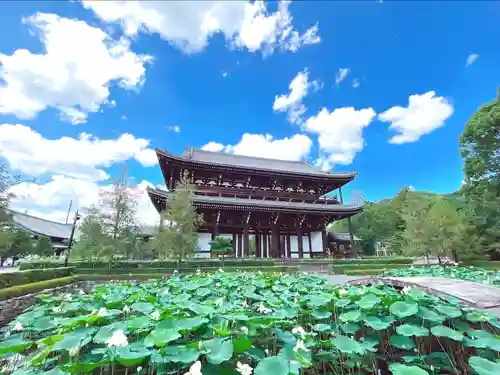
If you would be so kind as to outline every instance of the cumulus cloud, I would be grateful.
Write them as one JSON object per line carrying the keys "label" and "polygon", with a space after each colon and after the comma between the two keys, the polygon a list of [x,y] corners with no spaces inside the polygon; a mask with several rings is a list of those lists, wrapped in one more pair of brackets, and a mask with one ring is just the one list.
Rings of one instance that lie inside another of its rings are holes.
{"label": "cumulus cloud", "polygon": [[467,58],[465,66],[467,67],[473,64],[479,57],[479,55],[474,53],[471,53]]}
{"label": "cumulus cloud", "polygon": [[397,134],[392,137],[389,142],[395,144],[399,144],[415,142],[422,136],[428,134],[444,125],[445,121],[453,114],[453,106],[443,97],[436,96],[433,90],[421,95],[418,94],[409,96],[409,103],[407,107],[396,106],[378,115],[379,120],[391,123],[390,128],[396,131]]}
{"label": "cumulus cloud", "polygon": [[11,114],[23,119],[32,119],[40,112],[48,108],[54,108],[60,111],[61,119],[76,124],[85,123],[89,112],[97,112],[102,105],[108,103],[110,94],[109,87],[115,83],[126,89],[136,89],[141,86],[145,78],[145,64],[152,59],[148,56],[135,54],[130,48],[130,42],[126,39],[114,40],[101,29],[93,27],[82,21],[64,18],[54,14],[37,13],[23,20],[32,29],[33,35],[38,35],[44,47],[44,53],[33,53],[25,49],[18,49],[11,55],[0,54],[0,114]]}
{"label": "cumulus cloud", "polygon": [[[93,181],[58,175],[54,175],[48,182],[39,184],[30,182],[25,182],[12,186],[9,191],[14,197],[11,202],[11,207],[21,212],[27,211],[31,215],[59,222],[64,222],[66,218],[69,202],[72,201],[72,212],[78,210],[85,216],[86,209],[93,205],[106,208],[106,197],[113,188],[113,184],[100,185]],[[131,186],[128,190],[131,195],[137,202],[136,212],[138,223],[149,225],[158,223],[159,217],[146,192],[146,187],[154,187],[151,183],[143,180],[139,183]]]}
{"label": "cumulus cloud", "polygon": [[270,134],[253,134],[245,133],[237,144],[231,145],[226,145],[212,141],[202,147],[203,150],[221,152],[221,151],[241,155],[274,159],[299,161],[308,155],[312,146],[312,140],[304,134],[296,134],[290,137],[286,137],[282,139],[274,139]]}
{"label": "cumulus cloud", "polygon": [[180,133],[181,129],[179,125],[172,125],[174,126],[169,126],[168,129],[169,130],[176,133]]}
{"label": "cumulus cloud", "polygon": [[293,19],[289,10],[290,1],[280,1],[276,12],[269,12],[264,1],[192,1],[188,2],[172,1],[106,1],[84,0],[83,4],[86,8],[90,9],[105,22],[121,24],[125,33],[130,36],[136,35],[140,32],[159,34],[161,38],[184,51],[190,53],[199,52],[205,49],[211,37],[217,34],[222,34],[232,47],[243,49],[253,52],[260,51],[268,55],[276,50],[290,51],[294,52],[304,45],[319,43],[318,25],[314,25],[301,34],[293,26]]}
{"label": "cumulus cloud", "polygon": [[152,166],[158,163],[155,152],[148,147],[149,141],[141,138],[137,138],[130,134],[122,134],[118,139],[100,139],[84,132],[78,138],[64,137],[56,139],[47,139],[30,127],[18,124],[0,124],[0,157],[5,158],[11,168],[32,176],[38,176],[48,173],[55,173],[73,177],[99,181],[107,179],[109,174],[103,170],[113,164],[131,159],[135,159],[144,166]]}
{"label": "cumulus cloud", "polygon": [[330,112],[328,109],[324,108],[316,115],[309,118],[303,123],[303,130],[317,135],[320,151],[324,154],[316,161],[316,165],[325,170],[330,170],[334,165],[339,164],[347,165],[352,163],[356,154],[364,149],[365,143],[363,135],[363,131],[373,120],[376,115],[375,111],[371,108],[357,110],[351,106],[344,108],[337,108]]}
{"label": "cumulus cloud", "polygon": [[350,68],[339,68],[335,76],[335,81],[336,85],[338,85],[347,78],[347,77],[350,72]]}
{"label": "cumulus cloud", "polygon": [[315,91],[319,90],[322,84],[318,81],[309,82],[309,73],[307,69],[298,73],[289,85],[289,93],[276,96],[273,105],[273,110],[276,112],[287,112],[289,122],[294,123],[301,123],[303,114],[306,112],[307,108],[303,103],[303,99],[307,96],[310,90]]}

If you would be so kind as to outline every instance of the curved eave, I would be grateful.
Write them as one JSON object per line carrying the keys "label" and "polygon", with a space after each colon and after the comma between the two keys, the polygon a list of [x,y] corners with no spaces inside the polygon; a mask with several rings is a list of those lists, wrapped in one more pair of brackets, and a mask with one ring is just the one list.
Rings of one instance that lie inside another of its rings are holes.
{"label": "curved eave", "polygon": [[251,174],[257,172],[261,174],[276,175],[276,174],[293,177],[306,177],[314,180],[329,181],[336,181],[334,182],[345,184],[351,181],[357,176],[358,172],[341,172],[329,174],[300,173],[292,171],[287,171],[253,167],[251,168],[226,164],[216,163],[201,162],[178,156],[171,155],[167,152],[157,149],[155,149],[160,165],[162,164],[162,157],[176,163],[196,168],[207,168],[217,170],[224,170],[237,172],[247,174]]}
{"label": "curved eave", "polygon": [[[331,205],[302,203],[290,204],[292,202],[268,200],[225,198],[201,196],[195,196],[194,205],[199,208],[228,211],[250,211],[291,213],[304,214],[324,215],[329,216],[346,217],[354,215],[363,211],[363,205]],[[147,191],[156,208],[159,212],[160,207],[157,200],[167,201],[169,193],[164,191],[148,188]]]}

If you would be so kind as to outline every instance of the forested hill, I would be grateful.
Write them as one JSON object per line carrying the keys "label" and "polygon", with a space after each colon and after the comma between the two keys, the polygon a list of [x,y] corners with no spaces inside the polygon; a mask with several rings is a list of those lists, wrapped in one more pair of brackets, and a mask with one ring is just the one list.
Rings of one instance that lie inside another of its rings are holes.
{"label": "forested hill", "polygon": [[[361,239],[361,251],[366,254],[374,253],[375,242],[380,242],[386,245],[396,252],[408,255],[424,255],[429,250],[424,250],[425,247],[442,246],[440,235],[445,236],[449,235],[453,232],[457,240],[462,238],[463,233],[459,235],[459,231],[467,231],[468,221],[466,215],[467,207],[464,196],[459,192],[440,194],[423,191],[414,191],[404,187],[393,197],[374,202],[365,202],[365,208],[364,212],[352,218],[353,233]],[[347,220],[333,224],[330,231],[347,231]]]}

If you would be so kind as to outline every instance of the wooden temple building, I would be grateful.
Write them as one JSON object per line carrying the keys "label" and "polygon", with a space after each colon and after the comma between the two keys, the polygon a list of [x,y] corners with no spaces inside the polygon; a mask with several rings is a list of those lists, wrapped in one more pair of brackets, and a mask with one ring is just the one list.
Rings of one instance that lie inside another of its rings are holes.
{"label": "wooden temple building", "polygon": [[[362,211],[363,205],[343,204],[342,187],[354,179],[357,173],[334,173],[321,171],[302,161],[287,161],[244,156],[187,148],[182,156],[173,155],[165,151],[156,150],[157,155],[168,191],[153,189],[148,189],[148,193],[156,209],[160,212],[164,210],[169,196],[169,191],[173,191],[182,174],[187,170],[196,188],[194,204],[197,211],[203,215],[204,224],[199,228],[198,241],[200,252],[199,257],[210,257],[210,241],[216,236],[231,237],[235,257],[240,258],[250,256],[250,239],[252,239],[253,254],[258,258],[305,258],[322,257],[326,254],[329,242],[326,227],[328,223],[349,217]],[[327,198],[325,194],[338,191],[338,197]]]}

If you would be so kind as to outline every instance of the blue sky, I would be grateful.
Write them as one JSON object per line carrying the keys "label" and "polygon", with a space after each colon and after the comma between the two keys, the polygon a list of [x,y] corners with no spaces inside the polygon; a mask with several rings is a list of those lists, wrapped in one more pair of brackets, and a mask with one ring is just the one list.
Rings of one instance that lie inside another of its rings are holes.
{"label": "blue sky", "polygon": [[[258,9],[256,4],[221,2],[186,2],[171,6],[165,3],[81,2],[0,2],[0,33],[0,62],[0,155],[15,172],[38,180],[15,187],[17,207],[57,220],[72,198],[78,207],[90,204],[98,195],[95,189],[108,187],[124,163],[140,187],[162,184],[161,171],[154,164],[153,147],[181,154],[185,146],[202,147],[257,156],[307,160],[319,167],[336,171],[359,171],[359,177],[348,187],[346,196],[356,189],[369,201],[390,197],[402,186],[441,193],[457,191],[463,178],[457,140],[468,118],[480,105],[494,98],[500,78],[500,51],[496,46],[500,32],[499,2],[403,2],[379,1],[269,3]],[[390,127],[395,122],[405,129],[401,133]],[[145,201],[142,210],[150,210]]]}

